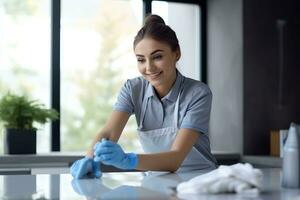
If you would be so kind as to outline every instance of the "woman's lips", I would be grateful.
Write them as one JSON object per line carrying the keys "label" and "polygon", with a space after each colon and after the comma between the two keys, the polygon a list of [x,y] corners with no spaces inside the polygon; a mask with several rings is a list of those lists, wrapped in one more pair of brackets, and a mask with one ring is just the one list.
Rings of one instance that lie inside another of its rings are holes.
{"label": "woman's lips", "polygon": [[156,79],[162,74],[162,70],[161,72],[152,73],[150,74],[145,74],[152,79]]}

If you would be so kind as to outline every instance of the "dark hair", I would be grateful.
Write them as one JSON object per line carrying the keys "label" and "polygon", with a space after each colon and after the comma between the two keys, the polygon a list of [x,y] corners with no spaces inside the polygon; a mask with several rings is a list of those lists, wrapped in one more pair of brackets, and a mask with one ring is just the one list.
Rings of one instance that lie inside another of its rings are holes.
{"label": "dark hair", "polygon": [[133,47],[135,48],[138,43],[145,38],[151,38],[158,41],[163,42],[169,45],[170,46],[172,51],[176,51],[178,48],[180,51],[180,48],[178,40],[175,32],[169,26],[165,24],[164,20],[159,16],[157,15],[151,14],[146,17],[144,23],[143,27],[140,29],[134,39]]}

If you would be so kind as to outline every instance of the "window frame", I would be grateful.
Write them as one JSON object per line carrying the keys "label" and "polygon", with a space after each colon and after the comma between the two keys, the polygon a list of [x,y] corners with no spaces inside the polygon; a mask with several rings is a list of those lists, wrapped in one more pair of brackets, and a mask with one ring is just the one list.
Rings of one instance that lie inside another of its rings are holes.
{"label": "window frame", "polygon": [[[61,0],[51,0],[51,90],[50,88],[51,94],[51,107],[55,109],[60,113],[60,31],[61,9]],[[51,132],[50,130],[51,138],[51,144],[50,142],[51,148],[50,146],[51,151],[60,151],[60,117],[59,119],[53,122],[51,122]]]}

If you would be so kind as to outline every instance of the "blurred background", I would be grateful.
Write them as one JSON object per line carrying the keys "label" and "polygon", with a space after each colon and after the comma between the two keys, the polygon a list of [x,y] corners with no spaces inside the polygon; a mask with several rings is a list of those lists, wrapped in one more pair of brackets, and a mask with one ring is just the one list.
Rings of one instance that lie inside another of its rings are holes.
{"label": "blurred background", "polygon": [[[177,33],[182,51],[182,58],[178,64],[178,68],[184,75],[207,83],[213,92],[213,101],[209,134],[213,151],[231,152],[248,155],[270,155],[270,131],[286,130],[292,121],[300,124],[300,112],[299,108],[300,96],[299,72],[300,66],[299,60],[300,44],[299,5],[296,0],[190,0],[186,1],[166,0],[59,0],[0,0],[0,97],[10,91],[17,94],[25,94],[34,99],[38,99],[48,107],[60,108],[60,121],[53,124],[40,127],[38,131],[38,153],[47,153],[53,151],[84,153],[95,134],[100,130],[111,110],[121,86],[127,79],[139,76],[132,47],[133,39],[143,22],[144,15],[151,12],[162,16],[165,20]],[[135,118],[132,116],[120,140],[125,149],[140,152],[141,148],[137,139]],[[4,152],[0,142],[0,153]]]}
{"label": "blurred background", "polygon": [[[84,152],[90,144],[96,133],[100,130],[111,111],[119,90],[127,79],[139,76],[133,51],[133,39],[143,22],[143,1],[139,0],[61,0],[60,5],[60,30],[53,30],[52,22],[53,9],[59,9],[53,6],[51,0],[0,0],[0,96],[10,92],[18,94],[25,94],[31,98],[39,100],[48,107],[52,107],[51,100],[55,94],[51,91],[58,89],[53,87],[52,82],[60,82],[59,88],[60,92],[60,119],[59,150],[65,152]],[[165,20],[177,33],[181,41],[181,48],[190,51],[183,51],[183,57],[179,63],[178,68],[184,65],[183,74],[200,79],[200,49],[199,45],[200,39],[200,6],[196,4],[190,4],[162,1],[152,1],[152,12],[161,15]],[[136,135],[136,120],[132,116],[120,140],[121,145],[127,150],[142,151]],[[51,128],[48,124],[39,128],[37,135],[37,153],[45,153],[52,151],[51,144]],[[60,37],[59,51],[60,55],[59,66],[53,66],[59,68],[59,77],[52,74],[53,60],[52,51],[52,31],[58,33]],[[184,24],[177,20],[184,21],[187,19],[191,22]],[[0,150],[3,154],[3,144],[1,140]],[[178,12],[187,17],[181,17]]]}

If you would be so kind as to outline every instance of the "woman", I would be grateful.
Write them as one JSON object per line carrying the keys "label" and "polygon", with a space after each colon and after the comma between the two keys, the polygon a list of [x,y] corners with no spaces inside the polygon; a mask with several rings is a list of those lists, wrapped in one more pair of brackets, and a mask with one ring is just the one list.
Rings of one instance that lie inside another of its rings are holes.
{"label": "woman", "polygon": [[[100,162],[123,169],[132,169],[156,171],[168,171],[173,172],[184,169],[216,169],[216,159],[211,155],[209,141],[207,133],[211,106],[212,94],[209,88],[202,82],[184,77],[176,68],[176,64],[181,55],[180,48],[176,34],[170,27],[166,25],[162,18],[156,15],[150,15],[146,18],[144,26],[140,29],[135,38],[133,46],[137,61],[138,69],[142,76],[127,81],[124,85],[120,92],[113,111],[106,124],[94,140],[87,153],[86,157],[77,161],[72,165],[71,170],[72,175],[76,178],[80,178],[88,176],[97,177],[101,177]],[[140,141],[146,154],[125,153],[117,142],[131,114],[134,113],[138,124],[138,132]]]}

